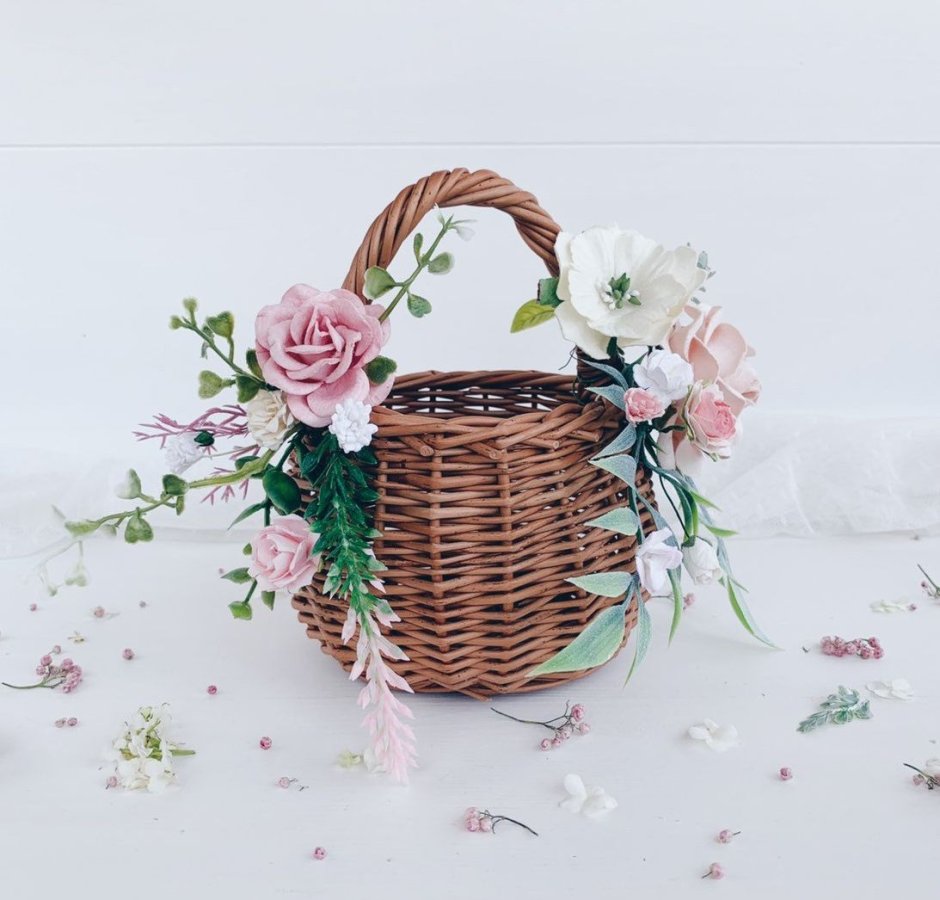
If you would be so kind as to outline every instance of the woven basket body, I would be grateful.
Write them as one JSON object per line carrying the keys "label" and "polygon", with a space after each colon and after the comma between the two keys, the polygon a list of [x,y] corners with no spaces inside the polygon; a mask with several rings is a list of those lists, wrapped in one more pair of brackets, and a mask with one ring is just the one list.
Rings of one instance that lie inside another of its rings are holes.
{"label": "woven basket body", "polygon": [[[620,412],[583,389],[584,367],[578,377],[523,371],[421,373],[398,378],[386,402],[372,412],[378,430],[372,442],[377,459],[375,526],[382,534],[373,547],[387,569],[383,575],[386,596],[401,620],[388,634],[410,659],[393,664],[416,691],[455,691],[478,697],[539,689],[581,676],[580,672],[528,679],[526,673],[570,643],[598,612],[619,600],[586,594],[566,581],[573,576],[634,567],[635,539],[585,524],[627,500],[622,482],[588,461],[624,427]],[[434,174],[402,192],[372,225],[344,286],[361,294],[362,273],[371,265],[387,265],[408,233],[433,205],[488,205],[507,209],[527,243],[555,270],[553,247],[558,228],[530,196],[492,173],[459,170]],[[325,651],[349,669],[356,653],[340,641],[347,605],[322,593],[322,574],[292,599],[301,620]],[[652,504],[652,487],[641,470],[637,485]],[[627,636],[636,619],[635,607],[627,618]]]}

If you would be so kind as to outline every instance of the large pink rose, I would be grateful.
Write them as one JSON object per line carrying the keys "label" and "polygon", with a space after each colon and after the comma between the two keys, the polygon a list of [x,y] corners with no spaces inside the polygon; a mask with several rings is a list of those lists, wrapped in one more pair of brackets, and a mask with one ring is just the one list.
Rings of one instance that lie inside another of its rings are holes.
{"label": "large pink rose", "polygon": [[718,384],[735,417],[747,406],[754,404],[760,395],[761,385],[754,370],[747,361],[754,353],[738,330],[733,326],[719,321],[720,307],[690,303],[686,307],[683,318],[676,323],[669,337],[669,348],[687,360],[692,365],[695,381]]}
{"label": "large pink rose", "polygon": [[354,293],[341,289],[324,292],[300,283],[287,291],[279,304],[263,307],[256,319],[256,351],[265,381],[284,391],[290,411],[297,420],[314,427],[323,427],[329,424],[336,405],[350,398],[374,406],[386,399],[392,385],[391,377],[379,385],[372,384],[363,370],[364,365],[378,356],[389,335],[390,324],[378,320],[384,309],[379,304],[364,305]]}
{"label": "large pink rose", "polygon": [[298,515],[286,515],[260,530],[252,542],[252,555],[248,571],[264,591],[284,590],[293,592],[308,584],[319,566],[320,557],[312,551],[319,536],[312,532],[307,522]]}

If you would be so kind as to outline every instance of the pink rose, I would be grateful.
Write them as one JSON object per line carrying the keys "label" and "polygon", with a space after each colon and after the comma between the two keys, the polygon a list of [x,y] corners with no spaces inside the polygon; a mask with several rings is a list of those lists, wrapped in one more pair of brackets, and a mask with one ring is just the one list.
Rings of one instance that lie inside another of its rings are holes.
{"label": "pink rose", "polygon": [[722,390],[716,385],[705,386],[698,382],[693,388],[683,411],[683,416],[688,426],[692,443],[707,453],[725,457],[729,456],[732,444],[737,432],[737,421],[731,407],[724,399]]}
{"label": "pink rose", "polygon": [[648,390],[634,387],[627,390],[624,396],[626,417],[629,422],[636,424],[657,418],[665,412],[665,405],[660,398]]}
{"label": "pink rose", "polygon": [[300,516],[292,514],[278,518],[274,523],[261,529],[252,542],[252,555],[248,571],[264,591],[284,590],[293,592],[309,583],[320,564],[319,554],[313,554],[318,535],[310,530],[308,523]]}
{"label": "pink rose", "polygon": [[265,381],[284,391],[289,409],[297,420],[314,427],[323,427],[329,424],[336,406],[346,400],[352,399],[374,406],[382,402],[391,390],[392,378],[379,385],[371,384],[362,367],[378,356],[389,335],[390,324],[378,320],[384,309],[379,304],[364,305],[355,294],[342,289],[322,292],[300,283],[288,290],[279,304],[263,307],[256,319],[256,351]]}
{"label": "pink rose", "polygon": [[681,319],[674,327],[668,341],[670,349],[688,361],[692,366],[695,380],[718,385],[736,418],[745,407],[754,404],[759,398],[761,387],[755,372],[747,361],[754,353],[738,330],[729,324],[719,322],[720,307],[691,303],[686,306],[684,316],[690,319],[684,325]]}

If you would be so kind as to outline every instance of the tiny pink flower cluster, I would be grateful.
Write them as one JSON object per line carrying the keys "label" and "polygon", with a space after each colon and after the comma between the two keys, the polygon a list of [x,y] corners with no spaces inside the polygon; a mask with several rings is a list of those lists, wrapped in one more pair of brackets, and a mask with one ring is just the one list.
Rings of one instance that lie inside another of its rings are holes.
{"label": "tiny pink flower cluster", "polygon": [[493,829],[492,817],[488,812],[479,810],[475,807],[469,807],[465,812],[464,822],[466,830],[472,832],[491,832]]}
{"label": "tiny pink flower cluster", "polygon": [[57,719],[54,723],[57,728],[61,728],[66,726],[73,727],[78,726],[78,719],[75,717],[69,717],[67,718],[61,718]]}
{"label": "tiny pink flower cluster", "polygon": [[851,656],[858,656],[863,659],[882,659],[884,652],[877,637],[863,638],[847,641],[837,636],[833,637],[825,636],[819,644],[824,654],[838,657]]}
{"label": "tiny pink flower cluster", "polygon": [[559,747],[576,733],[583,735],[588,734],[591,729],[589,723],[584,720],[585,710],[582,704],[575,704],[563,719],[562,723],[556,727],[554,737],[543,739],[540,743],[540,750],[547,751]]}
{"label": "tiny pink flower cluster", "polygon": [[53,664],[51,655],[47,654],[41,657],[36,668],[36,673],[42,679],[36,686],[46,687],[51,689],[60,686],[65,693],[69,693],[75,690],[82,680],[83,670],[69,658],[64,658],[59,665]]}

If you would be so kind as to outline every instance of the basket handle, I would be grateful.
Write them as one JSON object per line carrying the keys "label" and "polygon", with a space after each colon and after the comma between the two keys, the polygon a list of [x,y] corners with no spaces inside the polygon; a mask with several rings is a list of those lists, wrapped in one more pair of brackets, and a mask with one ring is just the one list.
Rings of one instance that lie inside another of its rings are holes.
{"label": "basket handle", "polygon": [[558,266],[553,246],[561,228],[540,206],[533,195],[518,188],[513,183],[489,170],[469,171],[463,167],[448,171],[437,171],[402,190],[374,221],[368,230],[353,260],[343,286],[367,302],[363,295],[364,274],[372,266],[387,267],[404,241],[428,212],[434,207],[474,206],[501,209],[511,216],[522,239],[544,262],[550,274],[558,275]]}

